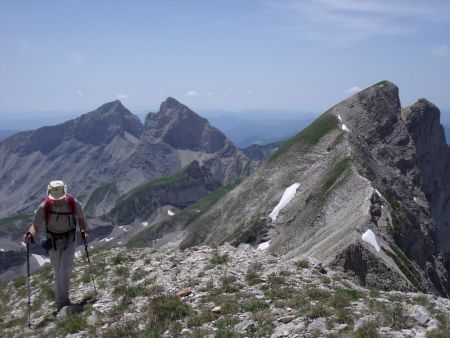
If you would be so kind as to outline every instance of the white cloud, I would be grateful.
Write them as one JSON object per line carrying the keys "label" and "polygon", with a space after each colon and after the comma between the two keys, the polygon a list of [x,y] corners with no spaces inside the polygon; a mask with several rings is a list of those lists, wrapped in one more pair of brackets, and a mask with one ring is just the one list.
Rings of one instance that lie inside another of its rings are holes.
{"label": "white cloud", "polygon": [[209,92],[208,91],[207,96],[213,96],[214,95],[213,92]]}
{"label": "white cloud", "polygon": [[126,99],[130,97],[126,94],[118,94],[117,97],[119,99]]}
{"label": "white cloud", "polygon": [[362,90],[361,88],[357,86],[354,86],[352,87],[347,90],[346,89],[346,93],[350,94],[354,94]]}
{"label": "white cloud", "polygon": [[251,95],[252,93],[253,95],[253,90],[248,90],[247,93]]}
{"label": "white cloud", "polygon": [[445,56],[449,55],[450,51],[450,48],[446,45],[441,45],[432,48],[432,54],[435,56]]}
{"label": "white cloud", "polygon": [[423,26],[450,21],[450,2],[431,0],[426,2],[415,0],[398,0],[394,1],[384,0],[286,0],[282,1],[268,0],[265,5],[274,15],[279,17],[285,29],[296,37],[300,37],[304,39],[322,42],[347,43],[356,42],[378,36],[387,36],[404,35],[421,30]]}
{"label": "white cloud", "polygon": [[159,89],[158,92],[160,93],[164,93],[164,89]]}
{"label": "white cloud", "polygon": [[82,91],[78,90],[76,90],[76,92],[79,96],[83,96],[84,94]]}
{"label": "white cloud", "polygon": [[185,95],[188,97],[198,96],[198,93],[194,90],[189,90],[191,91],[187,91]]}

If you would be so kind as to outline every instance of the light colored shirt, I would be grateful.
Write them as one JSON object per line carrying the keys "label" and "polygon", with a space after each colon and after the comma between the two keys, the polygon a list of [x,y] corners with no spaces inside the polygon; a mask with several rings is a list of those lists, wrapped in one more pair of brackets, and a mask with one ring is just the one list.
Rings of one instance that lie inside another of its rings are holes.
{"label": "light colored shirt", "polygon": [[[66,199],[62,206],[58,207],[52,204],[51,211],[47,226],[48,230],[55,233],[63,233],[71,230],[77,227],[76,226],[73,221],[72,214],[69,214],[69,204]],[[42,202],[35,212],[34,223],[38,230],[45,229],[45,202]],[[75,215],[77,219],[77,224],[79,217],[85,216],[80,202],[75,199]],[[57,214],[59,213],[68,213],[66,214]]]}

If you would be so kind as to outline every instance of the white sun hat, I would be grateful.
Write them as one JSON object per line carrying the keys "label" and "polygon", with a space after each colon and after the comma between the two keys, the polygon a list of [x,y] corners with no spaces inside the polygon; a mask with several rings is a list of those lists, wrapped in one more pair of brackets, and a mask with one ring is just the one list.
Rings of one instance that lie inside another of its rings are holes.
{"label": "white sun hat", "polygon": [[60,200],[64,198],[66,194],[67,190],[67,185],[65,185],[63,181],[57,180],[56,181],[52,181],[48,184],[47,193],[48,197],[52,200]]}

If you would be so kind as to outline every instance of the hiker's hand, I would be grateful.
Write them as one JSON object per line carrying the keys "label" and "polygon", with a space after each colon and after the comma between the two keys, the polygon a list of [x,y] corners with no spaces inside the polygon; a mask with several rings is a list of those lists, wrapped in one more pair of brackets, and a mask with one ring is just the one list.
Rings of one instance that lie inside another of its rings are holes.
{"label": "hiker's hand", "polygon": [[86,242],[89,240],[89,236],[86,230],[81,230],[81,236],[83,241]]}
{"label": "hiker's hand", "polygon": [[32,234],[29,232],[28,232],[24,234],[23,241],[27,244],[34,243],[34,240]]}

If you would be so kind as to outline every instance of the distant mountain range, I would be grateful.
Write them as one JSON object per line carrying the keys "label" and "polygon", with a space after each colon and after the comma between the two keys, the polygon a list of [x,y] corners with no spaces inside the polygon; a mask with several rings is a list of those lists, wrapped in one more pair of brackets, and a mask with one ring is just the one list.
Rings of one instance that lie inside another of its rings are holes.
{"label": "distant mountain range", "polygon": [[[103,105],[96,110],[61,124],[18,133],[0,142],[0,217],[32,211],[42,197],[42,192],[49,181],[58,177],[70,183],[70,190],[83,202],[95,200],[97,206],[91,208],[93,214],[104,213],[113,207],[117,198],[149,180],[171,175],[195,160],[210,171],[211,175],[222,184],[235,180],[251,167],[248,157],[234,146],[219,130],[211,126],[208,121],[174,99],[169,98],[161,104],[159,112],[148,114],[144,124],[117,100]],[[92,194],[99,195],[97,189],[104,189],[111,186],[114,181],[114,188],[99,198],[92,199]]]}
{"label": "distant mountain range", "polygon": [[[223,114],[219,115],[213,114],[207,114],[208,120],[232,140],[235,145],[242,149],[250,146],[253,144],[258,144],[263,145],[288,139],[300,130],[307,126],[314,118],[313,114],[308,115],[298,114],[298,116],[293,115],[277,118],[276,115],[269,118],[251,119],[242,117],[232,114]],[[249,114],[241,114],[245,116]]]}

